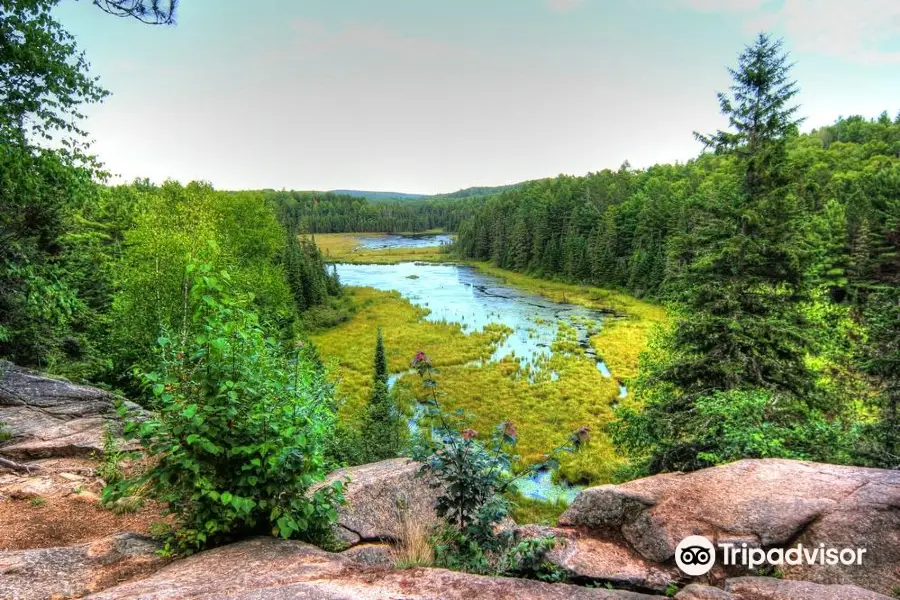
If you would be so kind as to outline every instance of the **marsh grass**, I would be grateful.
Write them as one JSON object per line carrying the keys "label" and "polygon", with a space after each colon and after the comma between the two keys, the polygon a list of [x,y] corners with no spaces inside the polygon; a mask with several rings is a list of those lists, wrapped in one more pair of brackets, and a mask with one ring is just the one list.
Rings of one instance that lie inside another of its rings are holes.
{"label": "marsh grass", "polygon": [[515,496],[512,500],[512,510],[510,515],[517,524],[532,524],[548,526],[556,526],[560,516],[568,508],[568,504],[560,498],[546,501],[533,499],[520,496]]}
{"label": "marsh grass", "polygon": [[640,300],[616,291],[537,278],[497,268],[486,262],[472,263],[481,272],[502,279],[506,283],[527,291],[538,294],[558,302],[565,302],[611,313],[603,322],[601,327],[590,336],[590,342],[597,354],[606,364],[615,379],[625,382],[637,374],[639,354],[646,348],[650,335],[656,327],[667,322],[666,310],[661,306]]}
{"label": "marsh grass", "polygon": [[329,233],[327,234],[316,234],[314,238],[316,243],[322,251],[327,262],[338,262],[360,264],[392,264],[402,262],[442,262],[451,259],[445,247],[437,246],[418,248],[375,249],[366,249],[359,247],[359,237],[385,237],[384,233]]}
{"label": "marsh grass", "polygon": [[397,520],[399,537],[391,546],[390,554],[396,568],[408,568],[418,566],[429,566],[433,564],[434,558],[434,550],[430,540],[435,524],[434,520],[423,518],[419,515],[415,515],[405,508],[397,508]]}
{"label": "marsh grass", "polygon": [[489,359],[496,344],[508,335],[509,329],[498,325],[485,328],[483,332],[465,333],[460,325],[450,323],[425,321],[428,310],[413,305],[401,297],[398,292],[386,292],[368,288],[347,287],[346,291],[353,299],[358,308],[353,318],[338,326],[315,333],[311,337],[321,355],[332,368],[332,375],[338,382],[338,391],[347,399],[341,415],[351,418],[358,414],[370,394],[373,374],[374,342],[378,326],[382,327],[389,373],[400,373],[409,369],[409,361],[416,352],[424,348],[435,356],[436,367],[441,368]]}
{"label": "marsh grass", "polygon": [[[610,314],[601,324],[583,322],[590,330],[590,342],[612,372],[612,378],[604,377],[578,344],[573,326],[561,325],[551,356],[523,368],[513,356],[497,362],[487,362],[496,346],[510,331],[503,326],[493,325],[474,333],[466,325],[425,321],[428,310],[412,305],[396,292],[385,292],[367,288],[346,288],[358,308],[352,319],[338,326],[315,333],[311,338],[330,365],[345,403],[341,409],[342,419],[357,419],[369,395],[372,378],[373,344],[378,326],[382,326],[390,373],[407,372],[410,358],[421,349],[434,358],[444,396],[441,401],[448,410],[461,409],[472,415],[474,429],[488,433],[496,423],[511,420],[519,427],[519,451],[523,463],[540,461],[544,450],[562,444],[570,432],[586,425],[591,429],[591,439],[581,453],[562,457],[559,475],[574,483],[596,484],[610,482],[625,464],[604,432],[604,426],[613,419],[612,405],[620,401],[617,380],[626,380],[636,374],[639,354],[643,351],[653,328],[667,319],[663,308],[611,290],[544,280],[500,269],[485,263],[467,263],[508,284],[555,301],[581,305]],[[317,234],[317,244],[331,252],[332,260],[346,260],[356,247],[357,234]],[[411,414],[411,406],[424,392],[418,377],[400,377],[394,389],[401,404]],[[379,260],[359,260],[354,262],[400,262],[396,255],[384,250],[372,252]]]}

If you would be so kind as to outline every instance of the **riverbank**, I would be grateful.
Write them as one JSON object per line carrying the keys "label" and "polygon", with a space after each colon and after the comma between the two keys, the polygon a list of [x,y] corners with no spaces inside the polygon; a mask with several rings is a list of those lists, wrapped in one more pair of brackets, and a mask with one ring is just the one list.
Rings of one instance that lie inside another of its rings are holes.
{"label": "riverbank", "polygon": [[[386,238],[389,234],[379,233],[329,233],[327,234],[317,234],[313,236],[317,245],[322,251],[327,262],[357,264],[392,264],[402,262],[443,262],[451,259],[446,247],[436,246],[378,249],[361,247],[360,238]],[[440,235],[436,230],[419,234],[396,234],[399,235]]]}
{"label": "riverbank", "polygon": [[[348,281],[364,287],[347,287],[358,309],[351,321],[311,336],[323,357],[330,362],[339,391],[346,400],[342,415],[355,419],[370,394],[376,328],[383,328],[390,372],[400,374],[408,371],[410,358],[421,349],[433,358],[440,371],[441,402],[446,410],[463,410],[472,416],[472,427],[488,436],[496,424],[509,419],[518,425],[522,461],[536,461],[550,449],[565,442],[569,433],[583,426],[590,427],[592,440],[581,454],[563,458],[559,473],[566,481],[595,484],[608,482],[625,460],[618,456],[604,431],[618,403],[631,401],[619,387],[637,372],[638,358],[654,328],[666,321],[663,308],[614,291],[547,280],[500,269],[489,264],[451,260],[461,274],[445,279],[431,266],[416,267],[400,257],[430,255],[429,265],[449,258],[441,247],[368,250],[360,248],[359,234],[325,234],[315,238],[332,259],[354,257],[343,266]],[[537,340],[510,340],[508,335],[523,337],[520,326],[517,331],[484,321],[509,319],[506,311],[489,315],[460,294],[456,302],[479,313],[461,316],[445,306],[435,294],[455,295],[446,288],[461,283],[478,289],[479,297],[507,294],[546,303],[583,307],[602,316],[595,322],[566,311],[570,324],[556,319],[551,323],[531,315],[532,323],[524,337],[535,338],[548,334],[552,337],[537,344],[548,348],[544,355],[523,357],[521,346]],[[426,393],[417,377],[407,374],[396,379],[394,388],[399,400],[409,408]],[[360,264],[399,264],[393,283],[384,280],[385,267],[373,268],[370,282],[359,278]],[[477,272],[490,280],[486,289],[469,274]],[[404,295],[384,289],[406,289]]]}

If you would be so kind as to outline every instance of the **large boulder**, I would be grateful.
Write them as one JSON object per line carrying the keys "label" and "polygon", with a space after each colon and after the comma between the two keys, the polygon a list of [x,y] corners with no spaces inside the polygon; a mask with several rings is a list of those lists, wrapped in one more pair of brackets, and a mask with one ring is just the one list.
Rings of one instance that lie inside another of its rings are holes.
{"label": "large boulder", "polygon": [[301,598],[320,600],[365,600],[401,598],[405,600],[459,600],[477,598],[481,600],[505,600],[509,598],[520,600],[591,600],[595,599],[646,600],[653,597],[629,592],[604,590],[508,578],[479,576],[439,569],[419,568],[400,570],[360,564],[338,554],[329,553],[304,543],[266,538],[257,538],[195,555],[164,568],[145,579],[123,584],[90,596],[89,600],[189,600],[193,599],[216,600],[293,600]]}
{"label": "large boulder", "polygon": [[697,584],[689,585],[675,596],[675,600],[892,600],[887,596],[851,585],[824,585],[801,581],[780,580],[775,578],[755,577],[741,577],[727,580],[723,589]]}
{"label": "large boulder", "polygon": [[[92,452],[101,453],[103,432],[107,424],[114,416],[115,396],[108,392],[87,386],[77,385],[62,379],[49,377],[0,359],[0,422],[6,423],[6,430],[11,436],[11,440],[0,448],[0,454],[16,459],[31,459],[61,456],[89,456]],[[137,406],[127,402],[132,409],[137,410]]]}
{"label": "large boulder", "polygon": [[347,503],[339,508],[336,534],[339,539],[350,545],[365,541],[392,541],[402,539],[404,522],[432,523],[436,521],[435,505],[438,492],[429,486],[427,478],[416,476],[422,464],[402,458],[397,458],[333,471],[324,481],[313,486],[309,493],[337,481],[346,481],[344,495]]}
{"label": "large boulder", "polygon": [[69,547],[0,552],[0,598],[7,600],[46,600],[51,598],[78,597],[114,585],[124,579],[151,572],[163,566],[166,562],[156,554],[157,544],[145,537],[130,533],[122,533],[89,543]]}
{"label": "large boulder", "polygon": [[560,519],[560,525],[585,528],[599,537],[621,536],[633,550],[650,561],[661,563],[672,560],[677,544],[688,535],[703,535],[715,543],[744,543],[758,547],[789,547],[799,542],[808,547],[866,547],[868,552],[862,565],[808,565],[784,568],[785,577],[829,583],[855,584],[889,595],[900,581],[900,471],[894,471],[771,459],[767,460],[745,460],[696,472],[659,475],[619,485],[600,486],[583,491]]}
{"label": "large boulder", "polygon": [[574,579],[586,581],[601,581],[619,587],[659,592],[665,591],[670,584],[681,579],[681,574],[675,566],[655,563],[646,559],[623,543],[590,535],[584,531],[570,528],[555,528],[530,525],[517,528],[517,533],[523,538],[553,537],[555,541],[553,549],[545,556],[548,561],[563,569]]}

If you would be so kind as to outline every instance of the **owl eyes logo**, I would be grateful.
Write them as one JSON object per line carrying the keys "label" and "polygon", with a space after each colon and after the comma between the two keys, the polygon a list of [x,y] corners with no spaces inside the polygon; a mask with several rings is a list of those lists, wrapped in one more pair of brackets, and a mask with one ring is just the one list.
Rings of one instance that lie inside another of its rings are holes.
{"label": "owl eyes logo", "polygon": [[675,560],[678,567],[681,571],[690,576],[699,576],[705,574],[711,569],[715,562],[715,550],[713,544],[706,538],[702,536],[689,536],[681,541],[678,545],[675,552]]}

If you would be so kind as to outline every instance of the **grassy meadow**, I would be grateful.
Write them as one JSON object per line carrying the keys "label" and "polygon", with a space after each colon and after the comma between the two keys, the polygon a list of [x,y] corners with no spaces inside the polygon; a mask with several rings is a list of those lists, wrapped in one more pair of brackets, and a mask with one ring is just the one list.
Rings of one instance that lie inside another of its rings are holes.
{"label": "grassy meadow", "polygon": [[[359,237],[382,237],[388,235],[383,233],[367,233],[363,234],[347,233],[328,233],[326,234],[316,234],[314,238],[316,243],[322,251],[327,261],[360,264],[392,264],[402,262],[442,262],[450,259],[445,248],[437,247],[382,249],[366,249],[359,247]],[[438,230],[430,233],[443,233]]]}
{"label": "grassy meadow", "polygon": [[[652,328],[666,319],[662,308],[613,291],[539,279],[493,267],[486,263],[467,263],[508,284],[556,301],[581,305],[612,314],[589,340],[613,375],[605,378],[574,340],[574,328],[562,326],[551,355],[534,371],[511,357],[495,362],[486,362],[499,342],[509,333],[504,326],[489,327],[483,332],[466,332],[459,324],[425,321],[428,310],[412,305],[396,292],[384,292],[362,287],[347,288],[358,308],[354,316],[345,324],[313,334],[312,338],[324,359],[329,363],[345,403],[341,411],[345,418],[356,418],[370,393],[373,368],[374,344],[378,326],[382,327],[390,372],[408,372],[410,359],[420,350],[429,355],[438,369],[439,399],[446,410],[462,409],[471,416],[473,428],[488,436],[496,424],[509,419],[518,425],[520,454],[524,462],[538,461],[545,452],[565,442],[569,434],[584,425],[591,429],[591,439],[583,452],[562,459],[559,475],[573,483],[607,483],[622,462],[602,429],[613,418],[612,407],[619,399],[618,383],[636,374],[637,361]],[[356,262],[393,263],[408,260],[407,251],[395,252],[391,250],[354,252],[356,235],[350,234],[316,235],[316,242],[330,251],[331,260],[344,260],[350,252]],[[418,377],[411,373],[397,380],[395,391],[406,408],[427,394]],[[448,257],[434,248],[422,248],[435,254],[435,260]]]}

